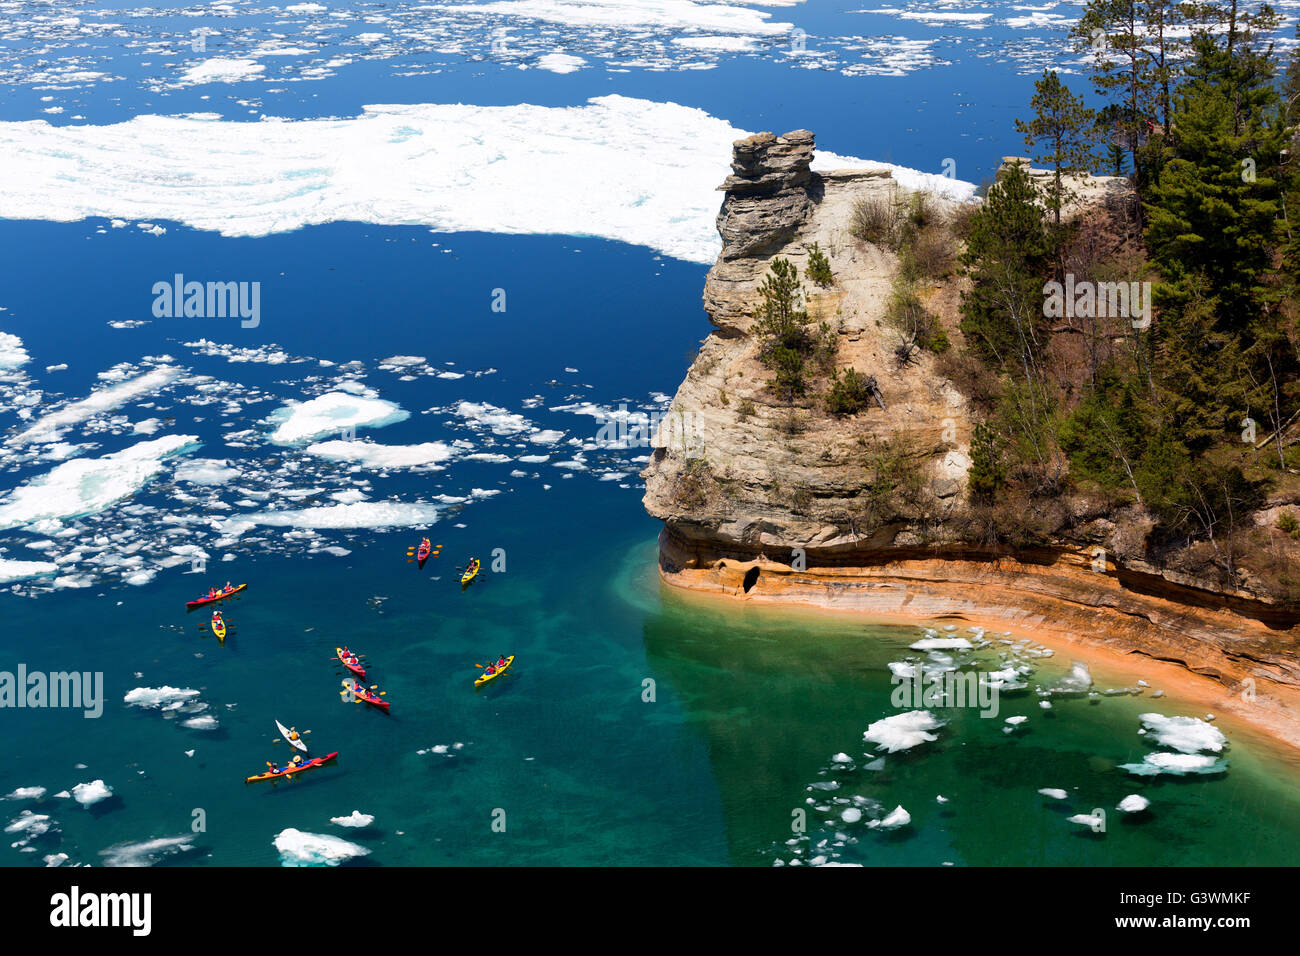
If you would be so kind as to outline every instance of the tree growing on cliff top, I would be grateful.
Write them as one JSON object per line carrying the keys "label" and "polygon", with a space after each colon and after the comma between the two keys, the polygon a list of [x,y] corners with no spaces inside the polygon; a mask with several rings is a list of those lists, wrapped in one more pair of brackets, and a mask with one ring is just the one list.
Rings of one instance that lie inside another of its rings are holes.
{"label": "tree growing on cliff top", "polygon": [[1031,101],[1035,116],[1028,122],[1015,120],[1017,131],[1025,135],[1025,144],[1032,150],[1041,147],[1041,151],[1033,157],[1034,161],[1048,165],[1053,172],[1052,184],[1047,188],[1046,204],[1053,217],[1054,224],[1059,233],[1063,206],[1074,198],[1074,193],[1065,186],[1065,175],[1089,171],[1097,159],[1089,138],[1096,127],[1096,114],[1071,92],[1054,71],[1044,70],[1042,77],[1035,84],[1035,93]]}

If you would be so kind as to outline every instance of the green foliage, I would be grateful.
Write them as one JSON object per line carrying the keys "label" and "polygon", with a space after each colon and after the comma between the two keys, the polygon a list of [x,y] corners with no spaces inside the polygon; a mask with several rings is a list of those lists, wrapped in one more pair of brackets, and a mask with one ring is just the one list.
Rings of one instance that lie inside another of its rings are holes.
{"label": "green foliage", "polygon": [[804,371],[805,360],[814,349],[814,340],[808,329],[808,314],[798,306],[803,297],[797,269],[789,260],[778,258],[773,263],[770,271],[758,288],[763,301],[754,333],[760,344],[759,360],[776,374],[768,385],[777,396],[787,401],[804,395],[807,387]]}
{"label": "green foliage", "polygon": [[809,280],[823,287],[831,285],[834,280],[828,257],[820,248],[818,243],[814,242],[811,246],[805,246],[808,256],[808,262],[805,273]]}
{"label": "green foliage", "polygon": [[1300,531],[1300,523],[1292,512],[1288,511],[1283,511],[1278,516],[1276,523],[1277,528],[1284,533],[1295,538]]}
{"label": "green foliage", "polygon": [[1028,122],[1017,120],[1015,124],[1018,131],[1024,134],[1026,145],[1032,149],[1038,147],[1042,149],[1033,159],[1053,169],[1053,180],[1047,190],[1046,205],[1059,229],[1062,210],[1075,196],[1065,185],[1065,175],[1090,170],[1096,159],[1090,138],[1096,126],[1096,114],[1060,80],[1059,73],[1046,69],[1035,85],[1035,93],[1031,101],[1035,116]]}
{"label": "green foliage", "polygon": [[1021,166],[1011,167],[989,191],[987,199],[972,218],[970,235],[961,262],[971,285],[961,298],[962,330],[972,349],[995,367],[1024,374],[1037,367],[1044,343],[1043,286],[1048,273],[1049,254],[1041,207],[1037,204],[1037,191]]}
{"label": "green foliage", "polygon": [[828,411],[837,416],[844,416],[854,414],[870,405],[873,400],[870,384],[866,376],[854,369],[848,368],[841,377],[838,370],[832,373],[832,381],[826,397],[826,406]]}
{"label": "green foliage", "polygon": [[1005,484],[1007,475],[998,438],[992,427],[986,423],[978,423],[974,426],[970,447],[971,466],[968,473],[968,483],[971,497],[978,502],[987,503],[992,501]]}

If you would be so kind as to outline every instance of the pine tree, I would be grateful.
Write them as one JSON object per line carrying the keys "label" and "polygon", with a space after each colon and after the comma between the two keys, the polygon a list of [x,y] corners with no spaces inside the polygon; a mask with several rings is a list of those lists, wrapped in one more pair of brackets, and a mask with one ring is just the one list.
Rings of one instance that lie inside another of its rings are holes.
{"label": "pine tree", "polygon": [[1041,350],[1045,346],[1043,285],[1049,270],[1049,250],[1037,188],[1019,164],[1008,169],[990,188],[983,204],[972,218],[967,245],[961,260],[965,274],[972,280],[969,290],[962,295],[962,329],[971,348],[997,367],[1032,378],[1039,365]]}
{"label": "pine tree", "polygon": [[1055,71],[1046,70],[1035,84],[1035,93],[1031,101],[1035,117],[1028,122],[1015,120],[1016,130],[1025,135],[1026,145],[1032,150],[1041,143],[1043,151],[1033,157],[1036,162],[1047,164],[1053,171],[1052,185],[1047,190],[1046,204],[1053,217],[1054,224],[1059,234],[1063,206],[1075,197],[1064,183],[1065,175],[1090,170],[1097,159],[1088,137],[1096,124],[1096,113],[1088,107],[1063,84]]}
{"label": "pine tree", "polygon": [[1130,153],[1135,173],[1139,168],[1139,147],[1147,130],[1146,122],[1153,112],[1154,85],[1158,78],[1152,74],[1143,45],[1146,34],[1142,5],[1136,0],[1089,0],[1072,34],[1077,52],[1090,54],[1094,88],[1101,95],[1116,102],[1120,108],[1114,116],[1115,130]]}

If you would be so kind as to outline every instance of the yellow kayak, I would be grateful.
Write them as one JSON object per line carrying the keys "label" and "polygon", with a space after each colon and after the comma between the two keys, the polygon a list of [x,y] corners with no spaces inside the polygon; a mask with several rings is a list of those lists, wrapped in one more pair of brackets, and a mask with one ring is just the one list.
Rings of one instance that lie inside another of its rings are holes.
{"label": "yellow kayak", "polygon": [[511,665],[515,657],[513,654],[506,658],[506,662],[504,666],[497,668],[490,674],[485,672],[476,679],[475,684],[476,688],[505,672]]}
{"label": "yellow kayak", "polygon": [[214,617],[211,624],[212,629],[219,641],[223,641],[226,635],[227,629],[226,625],[223,619],[219,617]]}
{"label": "yellow kayak", "polygon": [[474,559],[462,575],[461,581],[463,587],[473,580],[479,571],[481,564],[477,559]]}

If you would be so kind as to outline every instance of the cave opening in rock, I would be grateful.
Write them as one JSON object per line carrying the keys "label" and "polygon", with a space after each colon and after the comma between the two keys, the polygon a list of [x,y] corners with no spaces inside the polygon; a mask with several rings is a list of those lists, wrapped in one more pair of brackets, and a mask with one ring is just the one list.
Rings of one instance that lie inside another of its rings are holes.
{"label": "cave opening in rock", "polygon": [[743,589],[746,594],[752,589],[757,582],[760,574],[760,569],[757,567],[752,567],[747,571],[743,580]]}

